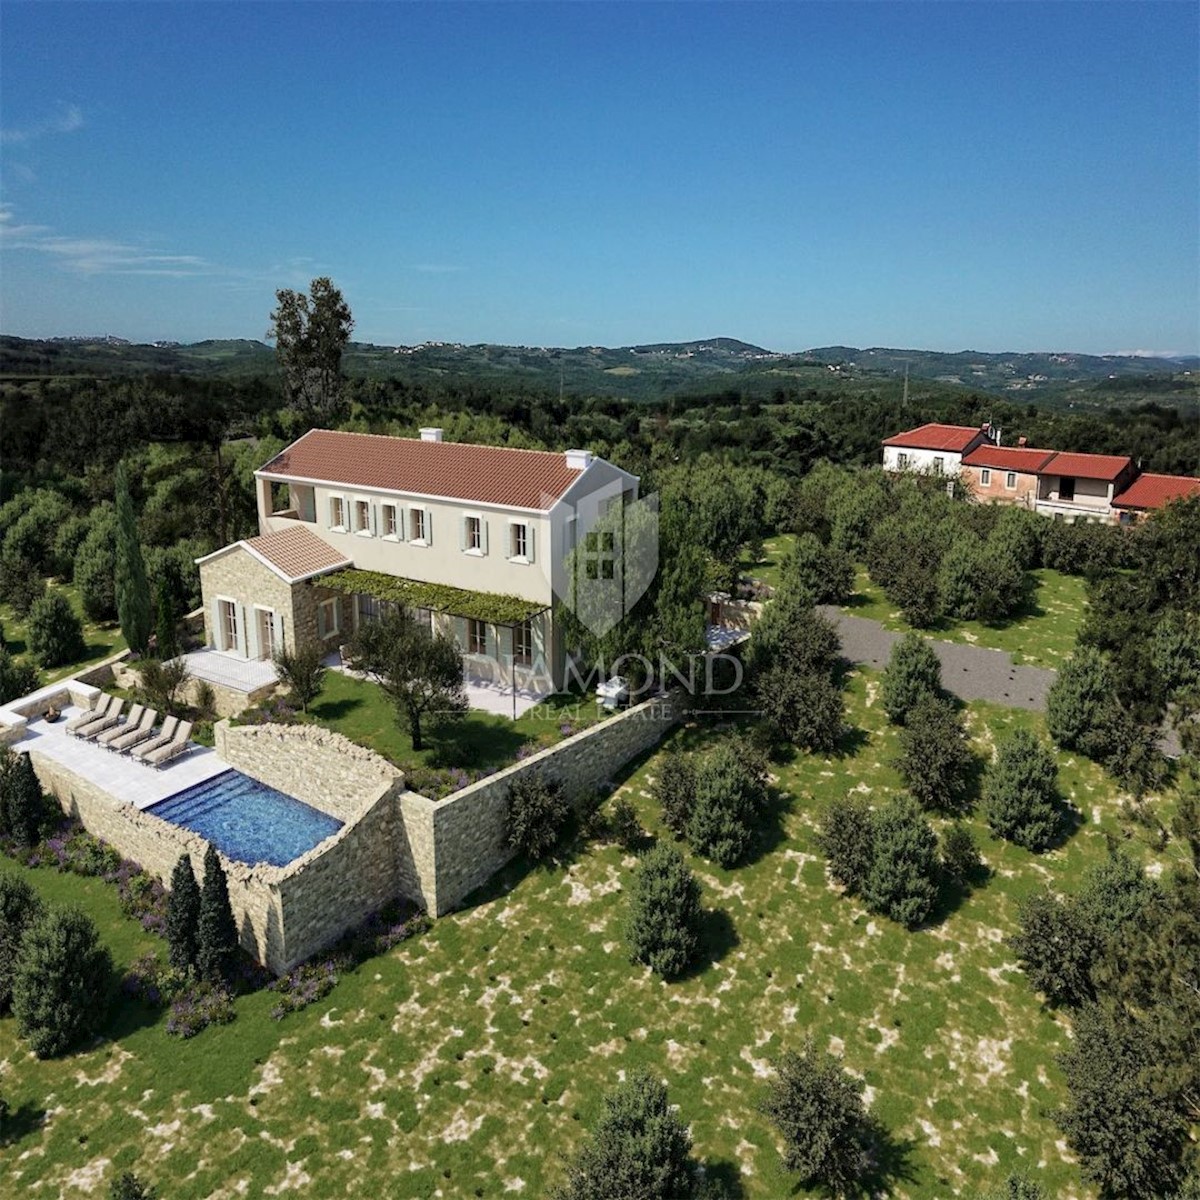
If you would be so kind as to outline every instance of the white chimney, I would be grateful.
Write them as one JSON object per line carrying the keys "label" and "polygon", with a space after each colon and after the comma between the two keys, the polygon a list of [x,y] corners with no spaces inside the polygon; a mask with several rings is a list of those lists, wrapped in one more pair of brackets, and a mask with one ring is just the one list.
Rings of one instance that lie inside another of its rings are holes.
{"label": "white chimney", "polygon": [[570,449],[565,452],[567,466],[571,469],[584,470],[589,467],[593,459],[592,451],[580,449]]}
{"label": "white chimney", "polygon": [[420,437],[423,442],[442,442],[443,438],[443,429],[434,427],[425,427],[420,429]]}

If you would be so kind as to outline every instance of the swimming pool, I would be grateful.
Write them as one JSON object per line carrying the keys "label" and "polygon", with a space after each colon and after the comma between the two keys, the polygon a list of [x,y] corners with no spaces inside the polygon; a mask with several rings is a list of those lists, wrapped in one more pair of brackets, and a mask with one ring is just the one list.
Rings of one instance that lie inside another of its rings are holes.
{"label": "swimming pool", "polygon": [[229,858],[251,864],[262,862],[281,867],[299,857],[342,828],[343,822],[232,768],[147,808],[147,812],[198,833],[212,843]]}

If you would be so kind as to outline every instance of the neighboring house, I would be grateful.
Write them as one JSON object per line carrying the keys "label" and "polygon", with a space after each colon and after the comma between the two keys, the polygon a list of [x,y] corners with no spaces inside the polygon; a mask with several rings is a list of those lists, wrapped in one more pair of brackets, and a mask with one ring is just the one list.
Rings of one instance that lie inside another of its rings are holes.
{"label": "neighboring house", "polygon": [[1055,453],[1037,472],[1039,481],[1036,510],[1057,520],[1112,523],[1117,519],[1112,500],[1135,478],[1136,469],[1130,457],[1074,453]]}
{"label": "neighboring house", "polygon": [[960,471],[964,456],[977,447],[992,440],[993,434],[991,426],[986,424],[978,428],[932,423],[895,435],[883,441],[884,469],[893,472],[914,471],[932,474],[954,475]]}
{"label": "neighboring house", "polygon": [[1172,501],[1200,495],[1200,478],[1147,473],[1139,476],[1113,499],[1113,507],[1117,510],[1119,522],[1123,525],[1131,524],[1143,519],[1150,512],[1159,508]]}
{"label": "neighboring house", "polygon": [[1054,455],[1054,451],[1029,448],[1020,443],[1017,447],[1001,447],[988,442],[975,448],[963,457],[963,475],[969,484],[972,493],[978,500],[1023,506],[1032,509],[1036,507],[1039,485],[1039,472]]}
{"label": "neighboring house", "polygon": [[268,659],[279,648],[314,642],[334,649],[363,622],[400,603],[458,642],[468,676],[542,693],[563,682],[567,650],[556,614],[558,596],[569,595],[564,565],[579,542],[590,552],[587,530],[613,505],[636,501],[639,479],[582,449],[558,453],[443,442],[441,429],[422,429],[419,439],[312,429],[255,472],[260,533],[199,560],[208,646],[240,659]]}

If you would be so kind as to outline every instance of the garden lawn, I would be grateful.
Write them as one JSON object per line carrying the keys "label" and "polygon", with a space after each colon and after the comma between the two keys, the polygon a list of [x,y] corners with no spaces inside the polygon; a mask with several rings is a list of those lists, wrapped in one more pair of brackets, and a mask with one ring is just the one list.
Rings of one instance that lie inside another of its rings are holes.
{"label": "garden lawn", "polygon": [[[91,623],[83,613],[82,603],[77,588],[72,584],[47,580],[48,587],[66,595],[83,624],[83,632],[87,653],[79,661],[40,672],[42,684],[55,682],[125,649],[126,643],[118,625],[114,623]],[[18,661],[30,661],[27,651],[27,621],[16,616],[6,603],[0,606],[0,622],[3,626],[5,643]]]}
{"label": "garden lawn", "polygon": [[[779,769],[780,799],[751,863],[727,872],[693,858],[710,916],[704,960],[692,976],[668,985],[628,962],[621,932],[634,857],[612,844],[592,844],[555,869],[509,869],[463,910],[346,977],[328,998],[275,1024],[269,992],[237,1001],[238,1019],[184,1044],[165,1036],[165,1018],[134,1008],[107,1041],[61,1061],[37,1063],[20,1046],[11,1019],[0,1020],[0,1091],[19,1114],[16,1141],[2,1150],[10,1188],[71,1197],[101,1190],[118,1170],[134,1169],[176,1200],[274,1194],[440,1197],[545,1196],[621,1073],[644,1065],[665,1077],[702,1160],[752,1199],[801,1194],[781,1171],[777,1136],[757,1109],[771,1057],[812,1035],[865,1079],[870,1107],[892,1134],[890,1196],[922,1198],[975,1195],[1014,1169],[1028,1169],[1057,1200],[1089,1195],[1049,1114],[1066,1096],[1056,1056],[1068,1044],[1063,1021],[1042,1008],[1005,945],[1021,898],[1045,886],[1074,890],[1085,867],[1104,858],[1106,833],[1120,833],[1114,788],[1094,766],[1064,756],[1060,782],[1087,819],[1063,848],[1041,857],[990,840],[973,821],[993,877],[930,928],[912,933],[868,913],[829,882],[813,837],[823,804],[851,789],[881,801],[900,785],[890,764],[897,742],[878,705],[879,676],[862,672],[851,678],[852,758],[801,757]],[[92,912],[123,963],[150,941],[97,882],[32,870],[28,878],[54,899],[76,896]],[[1038,715],[976,704],[968,712],[977,750],[987,752],[997,734],[1019,725],[1040,728]],[[655,753],[631,770],[619,789],[661,833],[648,790],[661,761]],[[673,744],[698,750],[723,733],[708,725],[679,730]],[[1135,835],[1125,844],[1143,860],[1154,857]]]}
{"label": "garden lawn", "polygon": [[603,718],[593,695],[552,695],[514,719],[471,709],[461,718],[445,722],[440,729],[429,720],[422,721],[423,750],[414,752],[406,723],[399,719],[394,706],[376,683],[328,670],[320,697],[309,707],[311,719],[382,755],[402,768],[458,768],[470,771],[494,771],[512,763],[522,745],[546,746]]}
{"label": "garden lawn", "polygon": [[[946,619],[929,629],[918,631],[934,639],[973,644],[1009,652],[1016,664],[1057,669],[1073,651],[1077,634],[1083,620],[1087,594],[1086,580],[1043,567],[1031,572],[1035,582],[1033,593],[1027,605],[1010,619],[994,624]],[[856,572],[855,593],[845,608],[851,615],[877,620],[887,629],[902,632],[912,628],[869,576],[866,569],[860,566]]]}
{"label": "garden lawn", "polygon": [[744,559],[739,565],[740,572],[773,588],[778,587],[781,581],[782,564],[785,557],[794,547],[797,537],[793,534],[780,534],[763,541],[764,557],[755,563]]}

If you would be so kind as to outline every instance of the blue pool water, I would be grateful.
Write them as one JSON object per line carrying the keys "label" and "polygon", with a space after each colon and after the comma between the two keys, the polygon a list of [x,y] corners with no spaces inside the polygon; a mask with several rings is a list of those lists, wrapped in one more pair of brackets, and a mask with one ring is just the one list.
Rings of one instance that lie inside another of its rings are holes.
{"label": "blue pool water", "polygon": [[232,768],[150,807],[147,812],[193,831],[210,841],[229,858],[251,864],[263,862],[282,867],[307,852],[341,828],[343,822]]}

